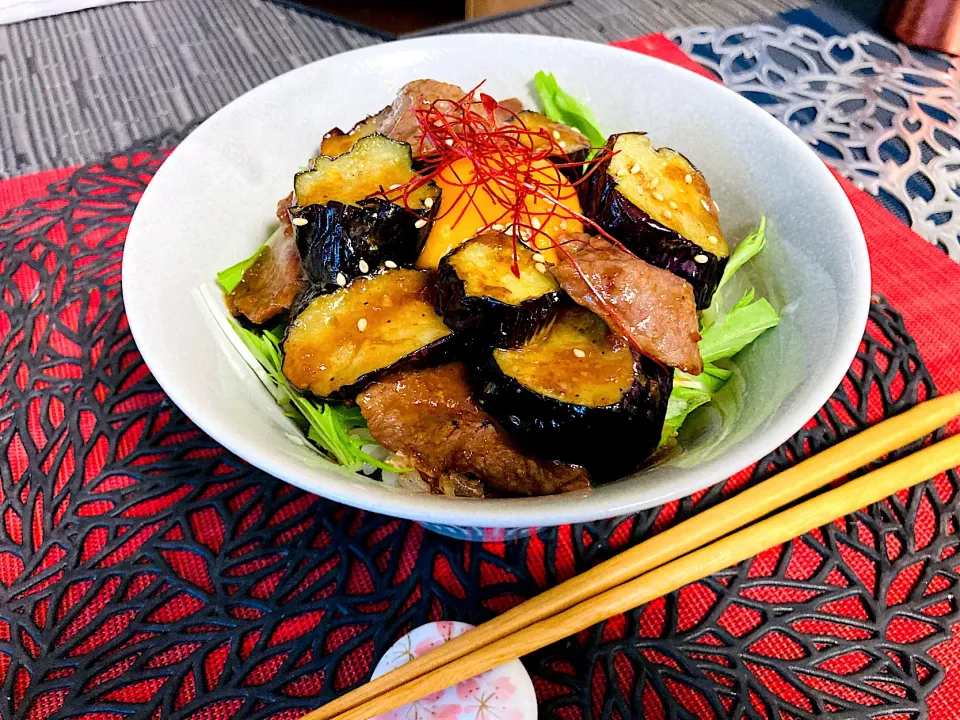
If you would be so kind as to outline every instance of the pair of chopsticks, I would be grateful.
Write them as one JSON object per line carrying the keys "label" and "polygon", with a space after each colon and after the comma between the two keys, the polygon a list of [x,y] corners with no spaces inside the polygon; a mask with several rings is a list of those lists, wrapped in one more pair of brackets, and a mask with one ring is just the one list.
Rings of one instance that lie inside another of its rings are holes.
{"label": "pair of chopsticks", "polygon": [[367,720],[501,665],[712,574],[898,492],[960,464],[960,434],[947,439],[757,522],[760,518],[889,453],[927,435],[960,414],[960,392],[932,400],[874,426],[564,582],[406,664],[304,716],[303,720]]}

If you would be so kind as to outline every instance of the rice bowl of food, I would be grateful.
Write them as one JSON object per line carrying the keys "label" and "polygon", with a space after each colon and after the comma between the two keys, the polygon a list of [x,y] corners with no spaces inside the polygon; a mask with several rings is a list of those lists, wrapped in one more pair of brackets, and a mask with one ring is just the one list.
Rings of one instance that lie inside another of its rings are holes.
{"label": "rice bowl of food", "polygon": [[[156,175],[133,218],[124,259],[123,291],[131,327],[146,362],[175,403],[216,440],[268,473],[340,502],[417,520],[468,537],[490,536],[490,528],[523,528],[621,515],[701,489],[752,463],[801,427],[835,389],[859,345],[869,300],[869,265],[860,225],[839,186],[812,152],[762,111],[710,81],[652,59],[589,43],[522,36],[463,36],[403,41],[327,59],[276,78],[220,111],[188,137]],[[623,79],[617,90],[601,80],[613,72]]]}

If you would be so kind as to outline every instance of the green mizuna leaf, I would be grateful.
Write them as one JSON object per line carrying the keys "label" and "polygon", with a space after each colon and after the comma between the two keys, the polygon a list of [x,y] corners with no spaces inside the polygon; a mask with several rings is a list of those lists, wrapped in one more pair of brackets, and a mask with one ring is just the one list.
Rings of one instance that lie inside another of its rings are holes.
{"label": "green mizuna leaf", "polygon": [[282,227],[278,227],[271,235],[266,242],[262,245],[249,257],[217,273],[217,281],[226,293],[230,293],[240,282],[246,270],[253,265],[265,248],[272,244],[282,231]]}
{"label": "green mizuna leaf", "polygon": [[225,269],[217,274],[217,281],[226,293],[230,293],[240,282],[245,271],[253,265],[264,249],[267,245],[263,245],[256,250],[251,256]]}
{"label": "green mizuna leaf", "polygon": [[308,438],[346,467],[356,469],[365,464],[381,469],[399,472],[403,470],[387,464],[373,457],[360,448],[373,442],[366,434],[350,432],[367,426],[358,408],[348,408],[342,405],[326,403],[304,396],[289,384],[282,372],[282,352],[280,346],[281,334],[273,330],[254,331],[232,322],[234,330],[280,392],[278,402],[291,418],[305,426]]}

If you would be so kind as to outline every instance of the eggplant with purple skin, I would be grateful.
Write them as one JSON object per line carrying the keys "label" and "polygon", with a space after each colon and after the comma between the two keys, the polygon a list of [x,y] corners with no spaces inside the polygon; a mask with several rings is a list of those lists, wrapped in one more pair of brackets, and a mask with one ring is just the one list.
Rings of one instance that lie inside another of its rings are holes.
{"label": "eggplant with purple skin", "polygon": [[[395,141],[379,134],[372,134],[358,138],[349,151],[332,158],[321,155],[313,159],[310,169],[295,174],[294,185],[297,206],[305,206],[333,201],[351,204],[378,194],[389,193],[410,181],[415,174],[411,147],[407,143]],[[438,199],[439,191],[435,185],[428,183],[407,194],[404,203],[411,210],[427,209]]]}
{"label": "eggplant with purple skin", "polygon": [[723,274],[729,251],[720,228],[717,209],[703,176],[684,156],[668,148],[655,149],[645,133],[627,133],[610,136],[606,147],[610,152],[582,185],[582,202],[584,213],[629,250],[648,263],[670,271],[692,284],[698,310],[708,306]]}
{"label": "eggplant with purple skin", "polygon": [[587,468],[595,481],[608,481],[632,472],[651,454],[660,441],[669,396],[672,389],[672,371],[639,354],[612,332],[601,318],[583,307],[563,306],[551,324],[519,349],[495,349],[474,368],[473,379],[479,404],[530,452]]}
{"label": "eggplant with purple skin", "polygon": [[[550,317],[561,298],[560,286],[554,277],[545,271],[543,263],[537,261],[535,252],[502,233],[490,232],[468,240],[444,256],[438,265],[436,307],[447,325],[465,338],[487,347],[514,347],[522,344],[539,330]],[[514,274],[515,251],[518,274]]]}
{"label": "eggplant with purple skin", "polygon": [[441,362],[448,358],[453,347],[453,333],[434,310],[429,273],[400,268],[374,275],[358,278],[344,288],[313,298],[288,326],[283,345],[283,374],[294,386],[324,399],[341,400],[351,399],[369,383],[396,369]]}
{"label": "eggplant with purple skin", "polygon": [[336,291],[356,278],[387,266],[410,267],[415,261],[429,229],[429,222],[416,227],[421,220],[428,220],[434,210],[413,213],[382,198],[368,198],[349,204],[331,200],[325,204],[291,208],[291,214],[307,286],[296,304],[297,309],[317,295]]}
{"label": "eggplant with purple skin", "polygon": [[355,124],[348,133],[344,133],[339,127],[334,127],[323,136],[320,149],[320,154],[330,158],[336,157],[350,151],[354,145],[359,139],[376,133],[389,111],[391,106],[387,106],[377,114],[369,116]]}
{"label": "eggplant with purple skin", "polygon": [[374,197],[376,193],[388,193],[411,180],[415,174],[410,146],[376,134],[361,136],[349,151],[334,158],[320,157],[314,159],[312,168],[295,176],[295,192],[298,206],[289,210],[302,262],[306,284],[294,303],[293,313],[297,314],[319,294],[334,292],[356,278],[386,267],[402,267],[412,265],[429,232],[431,222],[439,206],[440,190],[433,182],[425,183],[406,195],[403,208],[399,203],[400,198]]}
{"label": "eggplant with purple skin", "polygon": [[[540,133],[544,137],[529,136],[533,148],[540,149],[551,147],[554,142],[563,150],[549,158],[552,162],[560,164],[584,163],[591,149],[590,140],[578,130],[537,112],[525,110],[520,112],[511,120],[511,124],[517,124],[534,133]],[[560,168],[561,172],[572,182],[576,182],[582,174],[582,165]]]}

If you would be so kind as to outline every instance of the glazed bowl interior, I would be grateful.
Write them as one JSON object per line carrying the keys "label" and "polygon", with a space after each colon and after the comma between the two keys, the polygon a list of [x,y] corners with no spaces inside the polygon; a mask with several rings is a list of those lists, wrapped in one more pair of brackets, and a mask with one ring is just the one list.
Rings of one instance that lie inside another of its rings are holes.
{"label": "glazed bowl interior", "polygon": [[[149,186],[130,225],[123,265],[123,294],[134,337],[150,369],[174,402],[207,433],[238,455],[267,472],[324,497],[390,515],[465,529],[543,526],[622,515],[692,493],[730,476],[782,443],[818,410],[841,380],[859,345],[869,306],[869,264],[860,225],[842,190],[820,160],[793,134],[755,106],[712,81],[657,60],[615,48],[564,39],[506,35],[458,35],[395,42],[340,55],[297,69],[249,92],[207,120],[176,149]],[[755,227],[763,214],[768,218],[768,249],[723,291],[735,296],[751,284],[781,312],[783,322],[736,358],[736,375],[715,405],[699,410],[682,431],[679,451],[665,462],[589,492],[537,498],[475,500],[422,495],[391,487],[341,469],[309,448],[198,301],[197,288],[213,280],[217,271],[251,254],[275,221],[276,202],[290,191],[293,172],[315,153],[322,134],[334,125],[345,128],[386,105],[405,82],[426,76],[470,87],[485,80],[484,90],[497,97],[515,96],[536,107],[531,78],[539,69],[553,71],[562,87],[591,106],[605,133],[647,130],[656,145],[668,145],[684,153],[705,175],[719,206],[723,231],[733,246]]]}

